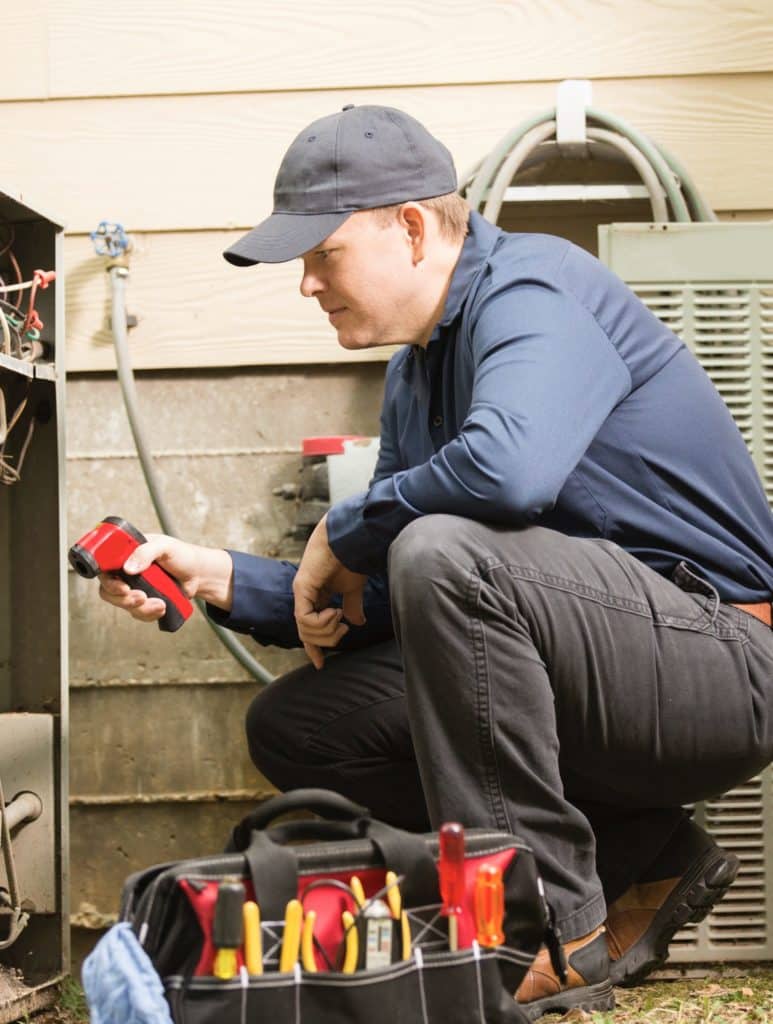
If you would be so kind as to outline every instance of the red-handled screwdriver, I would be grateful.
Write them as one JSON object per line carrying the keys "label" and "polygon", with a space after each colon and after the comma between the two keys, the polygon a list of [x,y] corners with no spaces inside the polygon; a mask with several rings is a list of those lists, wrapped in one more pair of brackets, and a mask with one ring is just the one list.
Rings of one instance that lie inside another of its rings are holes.
{"label": "red-handled screwdriver", "polygon": [[462,914],[465,889],[464,873],[465,839],[463,826],[458,823],[446,823],[441,826],[439,837],[439,879],[442,902],[441,913],[448,918],[449,950],[454,951],[458,950],[458,917]]}
{"label": "red-handled screwdriver", "polygon": [[501,869],[494,864],[484,863],[478,867],[475,880],[474,899],[476,930],[476,938],[481,947],[495,947],[503,944],[505,940],[503,929],[504,909],[504,890]]}

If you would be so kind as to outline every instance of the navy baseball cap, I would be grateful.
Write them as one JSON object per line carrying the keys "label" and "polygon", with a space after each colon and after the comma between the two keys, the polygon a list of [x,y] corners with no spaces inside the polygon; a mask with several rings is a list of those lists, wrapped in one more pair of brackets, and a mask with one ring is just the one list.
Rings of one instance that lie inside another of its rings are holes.
{"label": "navy baseball cap", "polygon": [[341,111],[314,121],[296,137],[283,158],[275,181],[273,213],[224,252],[225,259],[236,266],[286,262],[312,249],[335,230],[355,211],[430,198],[456,191],[457,177],[450,151],[416,120],[398,109],[375,105],[347,106]]}

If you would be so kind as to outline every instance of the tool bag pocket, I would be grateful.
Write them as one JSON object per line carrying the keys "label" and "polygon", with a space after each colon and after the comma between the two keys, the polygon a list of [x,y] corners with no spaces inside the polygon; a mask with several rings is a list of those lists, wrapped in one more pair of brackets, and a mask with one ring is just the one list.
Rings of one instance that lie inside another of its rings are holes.
{"label": "tool bag pocket", "polygon": [[[513,997],[550,925],[531,849],[510,834],[494,830],[468,829],[465,848],[465,898],[458,922],[459,952],[450,953],[447,920],[442,916],[436,862],[439,853],[437,834],[411,834],[372,819],[366,810],[328,791],[305,789],[271,799],[237,825],[225,854],[148,869],[127,879],[122,898],[121,918],[129,922],[161,977],[176,1024],[234,1024],[239,1021],[275,1020],[277,1024],[293,1024],[304,1019],[320,1024],[329,1020],[392,1024],[395,1019],[436,1024],[526,1020]],[[356,873],[369,900],[384,889],[387,868],[399,875],[402,903],[410,928],[410,958],[370,970],[360,961],[355,973],[342,973],[342,908],[358,912],[342,893]],[[212,976],[215,956],[212,934],[218,885],[226,877],[241,879],[247,897],[260,905],[264,973],[247,975],[243,954],[238,951],[234,976],[225,981]],[[504,884],[504,943],[492,950],[478,947],[473,909],[476,870],[484,862],[500,867]],[[316,971],[279,972],[279,951],[286,905],[292,898],[302,901],[304,913],[316,911]],[[323,818],[274,824],[275,817],[303,808]]]}
{"label": "tool bag pocket", "polygon": [[242,977],[226,982],[211,978],[185,979],[179,976],[165,979],[165,988],[174,1020],[180,1024],[251,1024],[266,1020],[296,1024],[394,1024],[395,1020],[403,1024],[524,1024],[529,1019],[501,983],[502,963],[516,964],[522,972],[528,967],[529,956],[505,949],[485,950],[475,946],[456,953],[422,953],[420,947],[409,961],[378,970],[360,971],[353,974],[313,974],[298,969],[291,975],[276,974],[255,978]]}

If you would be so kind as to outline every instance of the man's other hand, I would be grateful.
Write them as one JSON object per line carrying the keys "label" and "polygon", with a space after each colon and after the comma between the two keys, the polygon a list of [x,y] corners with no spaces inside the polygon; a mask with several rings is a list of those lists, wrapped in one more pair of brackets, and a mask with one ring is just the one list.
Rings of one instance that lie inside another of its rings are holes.
{"label": "man's other hand", "polygon": [[[296,622],[300,639],[309,658],[318,670],[324,666],[322,647],[336,647],[349,628],[343,619],[355,625],[364,625],[363,594],[367,576],[350,571],[336,557],[329,546],[324,516],[310,537],[293,583]],[[330,596],[341,593],[343,600],[343,610],[329,607]]]}

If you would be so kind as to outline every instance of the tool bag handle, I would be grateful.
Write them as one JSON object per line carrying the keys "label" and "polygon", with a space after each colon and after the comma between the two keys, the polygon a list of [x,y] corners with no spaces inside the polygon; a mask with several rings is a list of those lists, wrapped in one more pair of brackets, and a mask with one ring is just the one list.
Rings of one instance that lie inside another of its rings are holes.
{"label": "tool bag handle", "polygon": [[273,842],[283,846],[294,843],[313,841],[347,841],[366,838],[362,824],[363,818],[353,822],[318,820],[301,820],[285,822],[268,829],[267,833]]}
{"label": "tool bag handle", "polygon": [[[266,920],[283,918],[287,902],[298,895],[298,860],[288,843],[298,839],[370,840],[383,864],[404,877],[401,889],[406,907],[440,902],[435,864],[424,836],[397,829],[370,818],[368,810],[326,789],[296,790],[275,798],[248,816],[234,829],[228,849],[243,851],[258,902]],[[334,820],[292,822],[270,829],[266,828],[278,815],[302,809],[329,816]]]}
{"label": "tool bag handle", "polygon": [[271,798],[249,814],[234,828],[227,850],[244,850],[248,844],[251,831],[263,831],[277,818],[288,813],[301,810],[312,812],[327,820],[352,821],[362,818],[370,818],[370,810],[332,791],[318,788],[309,788],[291,791]]}

